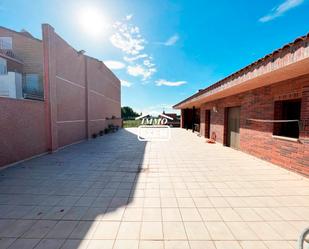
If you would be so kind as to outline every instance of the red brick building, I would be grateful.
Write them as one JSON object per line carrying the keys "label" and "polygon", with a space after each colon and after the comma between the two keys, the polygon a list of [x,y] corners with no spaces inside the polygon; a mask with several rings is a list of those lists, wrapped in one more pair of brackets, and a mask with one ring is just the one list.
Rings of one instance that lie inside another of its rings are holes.
{"label": "red brick building", "polygon": [[[0,61],[0,96],[4,80],[11,74],[22,74],[23,82],[23,96],[18,97],[1,94],[0,99],[0,167],[22,160],[51,151],[55,151],[60,148],[89,138],[94,134],[98,134],[110,125],[121,126],[121,106],[120,99],[121,89],[119,80],[100,60],[84,55],[84,51],[76,50],[55,32],[54,28],[47,24],[42,24],[42,40],[37,39],[25,31],[17,32],[0,26]],[[34,93],[41,93],[34,98]],[[31,89],[39,89],[35,92]]]}
{"label": "red brick building", "polygon": [[214,84],[204,89],[175,105],[174,108],[181,109],[181,128],[192,129],[197,126],[200,134],[226,146],[238,149],[291,170],[309,175],[309,34],[308,34],[281,48]]}

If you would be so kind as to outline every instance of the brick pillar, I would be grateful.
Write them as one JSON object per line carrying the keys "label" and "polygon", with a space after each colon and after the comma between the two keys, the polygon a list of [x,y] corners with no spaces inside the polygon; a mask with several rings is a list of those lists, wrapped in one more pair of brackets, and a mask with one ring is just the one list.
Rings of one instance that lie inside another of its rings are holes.
{"label": "brick pillar", "polygon": [[184,128],[184,109],[181,109],[180,122],[180,127],[183,128]]}
{"label": "brick pillar", "polygon": [[43,24],[42,27],[43,53],[44,77],[44,89],[45,109],[45,113],[47,136],[47,148],[49,152],[57,151],[58,145],[57,118],[57,106],[56,83],[56,48],[54,28],[47,24]]}
{"label": "brick pillar", "polygon": [[299,138],[304,142],[308,144],[309,144],[309,86],[304,86],[302,90],[301,112],[301,116],[302,126],[301,126]]}

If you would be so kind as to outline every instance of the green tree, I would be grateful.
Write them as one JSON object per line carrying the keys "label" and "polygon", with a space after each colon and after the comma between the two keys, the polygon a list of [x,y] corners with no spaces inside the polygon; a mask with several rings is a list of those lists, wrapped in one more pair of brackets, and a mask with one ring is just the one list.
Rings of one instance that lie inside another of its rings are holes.
{"label": "green tree", "polygon": [[132,108],[128,106],[125,106],[121,108],[121,115],[122,119],[126,120],[133,119],[139,116],[139,114],[132,109]]}

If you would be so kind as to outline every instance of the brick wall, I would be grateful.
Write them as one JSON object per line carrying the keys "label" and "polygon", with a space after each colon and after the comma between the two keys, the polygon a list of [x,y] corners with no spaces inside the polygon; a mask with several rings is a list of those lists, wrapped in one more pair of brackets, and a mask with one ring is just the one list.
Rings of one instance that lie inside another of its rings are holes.
{"label": "brick wall", "polygon": [[42,78],[43,74],[43,46],[41,41],[37,39],[28,37],[18,32],[13,31],[5,28],[0,27],[0,37],[12,37],[12,45],[13,51],[16,56],[24,62],[23,71],[25,73],[34,73],[39,74]]}
{"label": "brick wall", "polygon": [[87,57],[87,77],[89,92],[89,135],[96,133],[107,128],[109,124],[121,125],[121,121],[120,96],[120,82],[108,68],[101,62],[91,57]]}
{"label": "brick wall", "polygon": [[[309,128],[308,124],[309,114],[309,75],[300,77],[269,86],[260,88],[236,95],[228,97],[211,102],[203,104],[201,108],[201,134],[205,136],[205,110],[211,110],[211,115],[210,134],[215,133],[217,142],[225,144],[226,122],[226,107],[241,106],[240,133],[240,149],[250,154],[292,170],[309,175]],[[272,137],[274,124],[272,123],[266,123],[247,121],[248,118],[257,119],[274,119],[274,102],[277,100],[292,99],[294,98],[302,98],[301,113],[301,119],[308,121],[300,133],[299,142],[280,140]],[[214,105],[216,106],[217,112],[212,111]]]}
{"label": "brick wall", "polygon": [[24,63],[24,72],[35,73],[44,73],[44,87],[45,97],[44,101],[20,100],[4,98],[0,98],[0,166],[21,160],[49,151],[54,151],[61,147],[86,139],[93,134],[105,129],[110,124],[121,125],[120,90],[120,82],[116,77],[102,62],[79,53],[57,34],[50,25],[43,25],[43,42],[0,27],[0,36],[13,37],[13,49],[16,54]]}
{"label": "brick wall", "polygon": [[47,123],[50,140],[48,142],[50,150],[55,150],[60,147],[91,137],[91,135],[105,129],[110,123],[121,125],[120,112],[120,82],[110,70],[101,62],[93,58],[84,55],[73,48],[55,32],[53,28],[49,25],[43,25],[43,35],[45,78],[46,108],[49,113]]}
{"label": "brick wall", "polygon": [[43,153],[47,150],[46,140],[45,119],[45,114],[44,103],[40,101],[25,100],[0,97],[0,150],[0,166],[1,166],[31,157]]}

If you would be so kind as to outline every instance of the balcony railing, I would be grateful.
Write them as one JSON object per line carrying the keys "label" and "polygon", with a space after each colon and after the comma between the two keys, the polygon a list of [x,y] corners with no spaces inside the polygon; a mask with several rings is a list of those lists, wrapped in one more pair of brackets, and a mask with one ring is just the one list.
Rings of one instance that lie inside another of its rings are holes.
{"label": "balcony railing", "polygon": [[37,74],[27,74],[24,76],[23,93],[23,97],[26,99],[40,100],[44,100],[44,94],[42,80],[41,80],[39,75]]}
{"label": "balcony railing", "polygon": [[21,61],[15,53],[13,52],[12,48],[12,44],[0,39],[0,53],[11,58]]}

